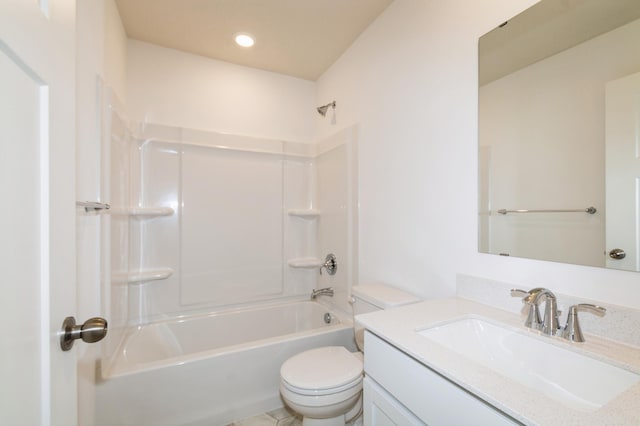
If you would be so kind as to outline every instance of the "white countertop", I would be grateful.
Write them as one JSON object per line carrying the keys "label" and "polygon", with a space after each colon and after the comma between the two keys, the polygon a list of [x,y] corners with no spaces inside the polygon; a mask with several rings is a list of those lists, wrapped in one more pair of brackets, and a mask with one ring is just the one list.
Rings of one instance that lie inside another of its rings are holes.
{"label": "white countertop", "polygon": [[596,411],[586,412],[575,410],[475,362],[420,335],[415,331],[464,316],[477,316],[515,328],[520,332],[547,342],[609,363],[633,372],[640,374],[640,349],[590,335],[584,330],[586,343],[572,343],[558,337],[549,337],[524,327],[524,317],[461,298],[452,298],[441,300],[431,300],[394,309],[360,315],[355,319],[372,332],[420,362],[517,420],[526,424],[556,425],[640,425],[640,383],[633,386]]}

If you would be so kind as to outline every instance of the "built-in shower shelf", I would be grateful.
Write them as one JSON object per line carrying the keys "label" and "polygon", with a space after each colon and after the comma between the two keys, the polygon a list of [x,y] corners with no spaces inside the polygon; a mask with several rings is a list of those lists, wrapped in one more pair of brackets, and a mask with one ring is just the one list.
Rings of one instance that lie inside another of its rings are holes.
{"label": "built-in shower shelf", "polygon": [[320,211],[315,209],[291,209],[289,210],[288,211],[288,215],[298,217],[310,219],[316,218],[320,216]]}
{"label": "built-in shower shelf", "polygon": [[166,216],[170,216],[174,213],[174,209],[170,207],[134,207],[129,210],[129,214],[134,217],[147,218]]}
{"label": "built-in shower shelf", "polygon": [[163,280],[171,277],[174,271],[170,268],[159,268],[157,269],[149,269],[145,270],[129,275],[128,280],[129,284],[138,284],[150,281],[154,281]]}
{"label": "built-in shower shelf", "polygon": [[319,268],[323,263],[320,259],[312,257],[305,257],[303,258],[293,258],[288,260],[288,265],[293,268],[311,269],[315,268]]}

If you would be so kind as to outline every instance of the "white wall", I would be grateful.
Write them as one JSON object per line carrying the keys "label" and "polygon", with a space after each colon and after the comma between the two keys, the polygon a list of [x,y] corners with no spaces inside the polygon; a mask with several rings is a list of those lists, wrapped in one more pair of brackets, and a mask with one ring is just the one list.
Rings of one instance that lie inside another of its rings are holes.
{"label": "white wall", "polygon": [[[476,1],[396,0],[318,81],[315,100],[307,100],[314,83],[230,65],[134,41],[128,45],[130,111],[134,118],[187,127],[301,141],[318,140],[352,124],[359,123],[360,261],[360,282],[383,280],[426,297],[439,297],[454,294],[456,273],[460,272],[529,286],[542,285],[567,293],[623,305],[640,306],[639,276],[633,273],[477,254],[477,41],[481,35],[536,2],[532,0],[486,0]],[[335,126],[330,118],[316,117],[316,132],[310,131],[308,109],[335,99],[337,103]],[[256,74],[273,79],[274,86],[291,94],[287,103],[277,102],[280,97],[278,90],[263,92],[256,98],[253,85],[260,79]],[[232,75],[233,99],[214,75]],[[225,106],[230,110],[243,106],[248,108],[248,116],[225,114]],[[294,128],[282,126],[282,117],[299,117]],[[267,113],[261,118],[252,119],[261,111]]]}
{"label": "white wall", "polygon": [[128,107],[131,119],[172,126],[299,142],[310,142],[313,136],[314,82],[210,59],[134,40],[128,40]]}
{"label": "white wall", "polygon": [[126,84],[127,64],[126,60],[127,38],[118,10],[117,6],[114,0],[107,0],[103,2],[104,6],[104,60],[103,77],[107,85],[112,88],[115,94],[121,102],[126,103],[127,99]]}
{"label": "white wall", "polygon": [[533,4],[534,0],[484,0],[471,2],[467,0],[396,0],[318,81],[317,102],[337,100],[336,125],[332,126],[329,120],[317,118],[317,135],[321,137],[353,123],[359,123],[360,263],[360,281],[381,280],[428,298],[454,295],[457,272],[515,283],[524,287],[544,286],[560,292],[632,307],[640,307],[640,274],[482,254],[477,253],[477,43],[480,36]]}

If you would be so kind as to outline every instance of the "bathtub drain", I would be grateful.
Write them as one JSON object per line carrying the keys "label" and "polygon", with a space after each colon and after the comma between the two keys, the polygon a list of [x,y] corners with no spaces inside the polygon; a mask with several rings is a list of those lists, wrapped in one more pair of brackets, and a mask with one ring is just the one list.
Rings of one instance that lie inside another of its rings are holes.
{"label": "bathtub drain", "polygon": [[328,313],[328,312],[324,314],[324,322],[328,324],[330,324],[332,321],[332,317],[331,313]]}

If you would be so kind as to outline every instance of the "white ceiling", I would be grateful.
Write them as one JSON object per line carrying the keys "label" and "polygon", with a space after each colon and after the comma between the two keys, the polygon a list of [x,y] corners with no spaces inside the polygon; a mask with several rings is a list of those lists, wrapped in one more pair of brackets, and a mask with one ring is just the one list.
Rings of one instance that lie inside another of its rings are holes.
{"label": "white ceiling", "polygon": [[[289,75],[314,81],[335,62],[369,24],[379,16],[393,0],[116,0],[117,5],[128,37],[162,46],[237,64]],[[256,43],[252,48],[240,48],[233,40],[233,33],[247,32],[255,35]]]}

